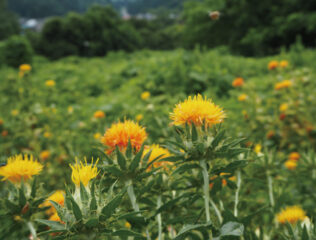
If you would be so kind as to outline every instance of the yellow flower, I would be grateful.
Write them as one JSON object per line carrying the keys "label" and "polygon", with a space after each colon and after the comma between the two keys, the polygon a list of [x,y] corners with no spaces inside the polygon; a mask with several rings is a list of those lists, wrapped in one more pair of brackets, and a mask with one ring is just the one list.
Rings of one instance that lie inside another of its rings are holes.
{"label": "yellow flower", "polygon": [[85,186],[89,185],[89,181],[97,176],[99,172],[96,166],[99,160],[99,158],[94,165],[93,160],[92,158],[92,162],[89,166],[87,163],[86,157],[84,165],[81,161],[79,163],[76,158],[76,164],[74,165],[70,164],[70,166],[72,170],[72,175],[71,177],[73,182],[76,186],[80,186],[80,182]]}
{"label": "yellow flower", "polygon": [[19,70],[22,72],[26,72],[31,71],[32,67],[28,64],[23,64],[19,66]]}
{"label": "yellow flower", "polygon": [[121,150],[125,150],[127,148],[129,140],[130,140],[132,147],[136,149],[136,151],[138,151],[143,143],[146,139],[147,138],[147,134],[144,127],[142,127],[137,123],[134,122],[130,120],[125,120],[124,122],[120,122],[113,124],[112,125],[105,133],[104,138],[103,136],[102,141],[104,145],[110,147],[107,151],[108,154],[112,152],[115,148],[117,145],[120,149]]}
{"label": "yellow flower", "polygon": [[292,86],[292,82],[289,80],[285,80],[281,82],[275,84],[275,90],[279,90],[284,88],[288,88],[288,87]]}
{"label": "yellow flower", "polygon": [[[149,152],[151,151],[150,158],[149,156],[148,162],[150,162],[156,159],[156,160],[153,164],[154,168],[162,167],[166,170],[168,169],[168,165],[172,165],[172,163],[167,161],[164,161],[158,162],[159,160],[170,156],[170,152],[167,149],[163,148],[156,144],[152,144],[154,145],[148,146],[146,147],[144,151],[143,156],[144,156]],[[151,167],[151,165],[149,168],[150,171]]]}
{"label": "yellow flower", "polygon": [[56,84],[54,80],[47,80],[45,83],[46,86],[49,87],[54,87]]}
{"label": "yellow flower", "polygon": [[71,114],[72,114],[74,110],[72,106],[69,106],[67,109],[68,113]]}
{"label": "yellow flower", "polygon": [[282,60],[280,63],[280,67],[282,68],[286,68],[289,64],[289,62],[285,60]]}
{"label": "yellow flower", "polygon": [[292,223],[290,224],[295,224],[296,222],[301,220],[302,221],[305,219],[306,215],[305,211],[300,207],[298,206],[288,206],[279,213],[277,215],[277,219],[279,223],[284,224],[287,222]]}
{"label": "yellow flower", "polygon": [[51,216],[50,216],[49,220],[52,221],[60,222],[60,223],[64,224],[63,220],[62,222],[57,212],[56,212]]}
{"label": "yellow flower", "polygon": [[124,225],[125,225],[126,228],[130,229],[131,227],[131,225],[127,220]]}
{"label": "yellow flower", "polygon": [[238,98],[239,101],[244,101],[249,97],[245,94],[241,94]]}
{"label": "yellow flower", "polygon": [[51,215],[55,213],[56,211],[56,210],[50,201],[50,200],[55,202],[62,206],[64,206],[64,200],[65,192],[61,190],[58,190],[53,193],[53,194],[48,197],[44,203],[39,206],[42,207],[50,207],[46,212],[47,215]]}
{"label": "yellow flower", "polygon": [[43,136],[46,138],[50,138],[52,135],[52,133],[50,132],[44,132]]}
{"label": "yellow flower", "polygon": [[103,111],[99,110],[95,112],[93,116],[94,118],[99,119],[104,118],[105,117],[105,113]]}
{"label": "yellow flower", "polygon": [[33,156],[31,155],[28,157],[26,154],[24,157],[21,155],[16,155],[9,158],[6,165],[2,167],[0,167],[0,176],[4,177],[3,178],[2,181],[7,180],[12,181],[10,182],[17,183],[21,181],[22,178],[25,182],[26,181],[32,178],[33,175],[37,175],[42,171],[43,165],[33,159]]}
{"label": "yellow flower", "polygon": [[284,104],[281,104],[279,108],[280,112],[285,112],[288,108],[288,104],[286,103],[282,103]]}
{"label": "yellow flower", "polygon": [[46,150],[42,151],[40,154],[40,158],[43,160],[47,160],[50,156],[51,155],[50,151]]}
{"label": "yellow flower", "polygon": [[262,148],[261,144],[256,144],[254,148],[254,150],[257,154],[261,153]]}
{"label": "yellow flower", "polygon": [[99,140],[103,137],[102,136],[100,133],[96,133],[93,135],[94,139]]}
{"label": "yellow flower", "polygon": [[136,121],[138,121],[138,122],[142,120],[143,119],[143,115],[142,114],[138,114],[137,116],[136,114]]}
{"label": "yellow flower", "polygon": [[141,99],[143,100],[147,100],[150,96],[150,92],[146,91],[144,91],[141,95]]}
{"label": "yellow flower", "polygon": [[293,160],[297,160],[295,161],[299,160],[300,156],[301,155],[297,152],[292,152],[291,154],[290,152],[289,159]]}
{"label": "yellow flower", "polygon": [[16,109],[15,109],[11,111],[11,115],[13,116],[17,116],[19,113],[20,112]]}
{"label": "yellow flower", "polygon": [[15,221],[21,221],[22,220],[21,216],[17,215],[15,215],[14,218]]}
{"label": "yellow flower", "polygon": [[289,170],[295,170],[297,166],[297,161],[295,160],[290,159],[288,160],[284,163],[284,166]]}
{"label": "yellow flower", "polygon": [[235,78],[232,84],[233,87],[237,87],[245,85],[244,84],[244,79],[240,77],[236,78]]}
{"label": "yellow flower", "polygon": [[225,113],[220,107],[216,105],[210,100],[205,97],[205,99],[199,94],[192,98],[189,95],[188,99],[181,103],[177,104],[173,111],[170,115],[171,120],[173,120],[173,124],[176,125],[193,124],[197,126],[201,126],[204,122],[209,127],[215,124],[221,123],[225,117]]}
{"label": "yellow flower", "polygon": [[278,61],[272,60],[274,61],[270,61],[268,65],[268,69],[271,70],[276,69],[279,65]]}

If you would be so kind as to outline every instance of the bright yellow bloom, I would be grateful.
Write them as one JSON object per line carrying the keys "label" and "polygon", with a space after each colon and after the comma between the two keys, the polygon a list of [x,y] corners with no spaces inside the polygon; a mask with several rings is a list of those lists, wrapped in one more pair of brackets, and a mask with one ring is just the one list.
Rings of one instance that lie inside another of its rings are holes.
{"label": "bright yellow bloom", "polygon": [[124,225],[125,225],[126,228],[130,229],[131,227],[131,225],[127,220]]}
{"label": "bright yellow bloom", "polygon": [[22,72],[26,72],[31,71],[32,67],[28,64],[23,64],[19,66],[19,70]]}
{"label": "bright yellow bloom", "polygon": [[297,161],[295,160],[290,159],[288,160],[284,163],[284,166],[289,170],[293,170],[297,168]]}
{"label": "bright yellow bloom", "polygon": [[287,222],[294,224],[298,221],[302,221],[305,219],[306,215],[305,211],[300,207],[298,206],[288,206],[279,213],[277,215],[277,219],[279,223],[284,224]]}
{"label": "bright yellow bloom", "polygon": [[138,121],[138,122],[142,120],[143,119],[143,115],[142,114],[138,114],[137,116],[136,114],[136,121]]}
{"label": "bright yellow bloom", "polygon": [[46,138],[50,138],[52,135],[52,133],[50,132],[44,132],[43,136]]}
{"label": "bright yellow bloom", "polygon": [[225,113],[220,107],[216,105],[210,100],[205,97],[204,100],[200,93],[192,98],[190,96],[183,102],[177,104],[173,111],[170,115],[171,120],[173,120],[173,124],[176,125],[193,124],[197,126],[201,126],[204,122],[209,127],[216,124],[221,123],[225,117]]}
{"label": "bright yellow bloom", "polygon": [[46,212],[47,215],[51,215],[55,213],[56,211],[56,210],[50,201],[50,200],[55,202],[62,206],[64,206],[64,202],[65,198],[64,199],[65,193],[65,192],[61,190],[58,190],[53,193],[53,194],[48,197],[44,203],[39,206],[42,207],[50,207]]}
{"label": "bright yellow bloom", "polygon": [[239,94],[238,100],[240,101],[244,101],[249,97],[245,94],[241,94],[240,96]]}
{"label": "bright yellow bloom", "polygon": [[289,64],[289,62],[285,60],[282,60],[280,63],[280,67],[282,68],[286,68]]}
{"label": "bright yellow bloom", "polygon": [[19,110],[15,109],[11,111],[11,115],[13,116],[17,116],[19,114]]}
{"label": "bright yellow bloom", "polygon": [[257,154],[261,153],[262,148],[261,144],[256,144],[254,148],[254,150]]}
{"label": "bright yellow bloom", "polygon": [[74,165],[70,164],[70,166],[72,169],[72,175],[71,177],[73,182],[76,186],[80,186],[80,182],[85,186],[89,185],[89,181],[97,176],[99,172],[96,166],[99,160],[99,158],[94,165],[93,160],[92,158],[92,162],[89,166],[87,163],[86,157],[85,160],[85,164],[84,164],[80,161],[79,163],[76,158],[76,164]]}
{"label": "bright yellow bloom", "polygon": [[292,82],[289,80],[285,80],[281,82],[275,84],[275,90],[279,90],[284,88],[288,88],[288,87],[292,86]]}
{"label": "bright yellow bloom", "polygon": [[143,100],[147,100],[150,96],[150,92],[146,91],[144,91],[141,95],[141,99]]}
{"label": "bright yellow bloom", "polygon": [[244,84],[244,79],[240,77],[237,78],[236,77],[232,83],[232,86],[235,87],[243,86]]}
{"label": "bright yellow bloom", "polygon": [[54,87],[56,84],[54,80],[47,80],[45,83],[46,86],[49,87]]}
{"label": "bright yellow bloom", "polygon": [[104,137],[102,139],[103,144],[109,148],[107,151],[108,154],[112,152],[115,148],[118,145],[119,149],[125,151],[128,145],[129,140],[130,140],[132,147],[136,149],[136,151],[138,151],[143,143],[146,139],[147,138],[147,134],[144,127],[142,127],[137,123],[134,122],[130,120],[125,120],[124,122],[120,122],[113,124],[110,128],[106,130]]}
{"label": "bright yellow bloom", "polygon": [[3,178],[2,181],[7,180],[12,181],[10,182],[16,183],[20,182],[22,179],[26,181],[32,178],[32,176],[37,175],[42,171],[43,167],[43,165],[38,162],[34,159],[32,155],[29,156],[25,155],[24,156],[20,155],[16,155],[9,158],[6,165],[2,167],[0,167],[0,176],[4,177]]}
{"label": "bright yellow bloom", "polygon": [[50,151],[46,150],[42,151],[40,154],[40,158],[43,160],[47,160],[50,156],[51,155]]}
{"label": "bright yellow bloom", "polygon": [[98,119],[103,118],[105,117],[105,113],[103,111],[99,110],[94,113],[94,118]]}
{"label": "bright yellow bloom", "polygon": [[272,60],[274,61],[270,61],[268,65],[268,69],[271,70],[276,69],[279,65],[278,61]]}
{"label": "bright yellow bloom", "polygon": [[64,224],[63,220],[62,222],[57,212],[56,212],[51,216],[50,216],[49,220],[52,221],[60,222],[60,223]]}
{"label": "bright yellow bloom", "polygon": [[[150,158],[149,156],[148,162],[152,162],[155,158],[156,160],[153,164],[154,168],[162,167],[166,170],[167,170],[169,165],[172,165],[172,163],[167,161],[164,161],[158,162],[159,160],[170,156],[170,152],[167,149],[163,148],[156,144],[153,144],[153,145],[146,147],[144,151],[143,156],[144,156],[149,152],[151,151]],[[149,171],[151,168],[152,167],[149,167]]]}
{"label": "bright yellow bloom", "polygon": [[279,108],[280,112],[285,112],[288,108],[288,104],[286,103],[282,103],[284,104],[281,104]]}
{"label": "bright yellow bloom", "polygon": [[93,139],[100,140],[102,137],[101,133],[96,133],[92,136],[95,138]]}
{"label": "bright yellow bloom", "polygon": [[299,160],[300,156],[301,155],[297,152],[292,152],[291,154],[290,152],[289,159],[293,160],[297,160],[295,161]]}

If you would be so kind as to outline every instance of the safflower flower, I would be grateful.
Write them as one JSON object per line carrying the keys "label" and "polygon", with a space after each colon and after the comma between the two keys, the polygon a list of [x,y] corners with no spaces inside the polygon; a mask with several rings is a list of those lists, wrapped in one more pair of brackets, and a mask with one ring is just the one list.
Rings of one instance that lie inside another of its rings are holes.
{"label": "safflower flower", "polygon": [[280,67],[282,68],[286,68],[289,64],[290,63],[286,60],[282,60],[280,63]]}
{"label": "safflower flower", "polygon": [[275,84],[275,90],[278,90],[291,87],[292,86],[292,82],[289,80],[285,80],[281,82]]}
{"label": "safflower flower", "polygon": [[306,217],[306,213],[305,212],[301,207],[297,206],[288,206],[279,213],[277,215],[277,221],[282,224],[284,224],[287,222],[294,224],[299,221],[303,221]]}
{"label": "safflower flower", "polygon": [[96,166],[99,160],[99,158],[94,164],[92,158],[92,162],[89,166],[85,157],[85,162],[83,163],[80,161],[79,163],[77,159],[76,160],[76,164],[72,165],[73,164],[68,165],[71,167],[72,171],[72,173],[71,178],[74,184],[78,187],[80,186],[80,181],[85,187],[89,184],[90,180],[94,179],[98,174],[99,173],[97,168]]}
{"label": "safflower flower", "polygon": [[244,101],[249,97],[245,94],[241,94],[240,96],[239,94],[238,100],[240,101]]}
{"label": "safflower flower", "polygon": [[297,167],[297,161],[295,160],[290,159],[288,160],[284,163],[284,166],[289,170],[295,170]]}
{"label": "safflower flower", "polygon": [[45,83],[46,86],[49,87],[54,87],[56,84],[54,80],[47,80]]}
{"label": "safflower flower", "polygon": [[289,156],[289,159],[294,160],[296,161],[300,159],[300,154],[297,152],[291,152]]}
{"label": "safflower flower", "polygon": [[148,91],[144,91],[141,95],[141,99],[143,100],[147,100],[150,96],[150,92]]}
{"label": "safflower flower", "polygon": [[278,61],[274,60],[272,61],[270,61],[268,65],[268,69],[271,70],[276,69],[279,65]]}
{"label": "safflower flower", "polygon": [[244,85],[244,79],[240,77],[237,78],[236,77],[232,83],[232,86],[235,87],[239,87]]}
{"label": "safflower flower", "polygon": [[[158,161],[164,158],[166,158],[170,156],[170,152],[167,149],[163,148],[156,144],[152,144],[154,145],[148,146],[144,149],[143,156],[144,156],[149,152],[151,151],[150,158],[149,156],[148,162],[152,162],[155,158],[157,160],[152,164],[154,168],[163,167],[164,170],[168,170],[168,166],[173,165],[172,162],[164,161]],[[150,171],[151,167],[151,165],[149,168]]]}
{"label": "safflower flower", "polygon": [[99,110],[95,112],[93,116],[94,118],[99,119],[104,118],[105,117],[105,113],[103,111]]}

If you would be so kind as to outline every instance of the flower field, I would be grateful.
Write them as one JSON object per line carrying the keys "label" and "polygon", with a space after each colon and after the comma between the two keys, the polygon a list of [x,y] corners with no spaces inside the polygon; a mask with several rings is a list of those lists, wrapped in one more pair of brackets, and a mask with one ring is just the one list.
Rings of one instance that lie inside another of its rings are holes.
{"label": "flower field", "polygon": [[0,72],[0,176],[2,180],[0,194],[0,239],[148,239],[166,240],[171,239],[213,240],[226,239],[263,240],[277,239],[316,239],[315,217],[316,187],[316,72],[315,68],[316,52],[311,50],[293,49],[287,53],[265,58],[251,58],[231,56],[224,48],[210,51],[195,50],[151,51],[140,51],[128,54],[123,52],[111,53],[103,58],[92,58],[68,57],[53,62],[37,56],[32,65],[24,64],[17,68],[1,67]]}

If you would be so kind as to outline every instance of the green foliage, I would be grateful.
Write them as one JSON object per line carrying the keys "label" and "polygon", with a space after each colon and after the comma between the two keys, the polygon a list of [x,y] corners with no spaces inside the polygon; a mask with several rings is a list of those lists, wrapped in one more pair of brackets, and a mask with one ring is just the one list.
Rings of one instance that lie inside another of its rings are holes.
{"label": "green foliage", "polygon": [[18,34],[20,29],[19,30],[19,25],[16,17],[13,13],[9,12],[6,5],[7,0],[0,0],[0,41],[4,40],[11,36],[12,35]]}
{"label": "green foliage", "polygon": [[29,65],[32,61],[33,55],[33,50],[30,44],[26,38],[25,37],[17,36],[12,36],[4,42],[3,46],[1,49],[1,55],[3,55],[4,62],[8,65],[13,67],[17,67],[22,64],[28,63]]}

